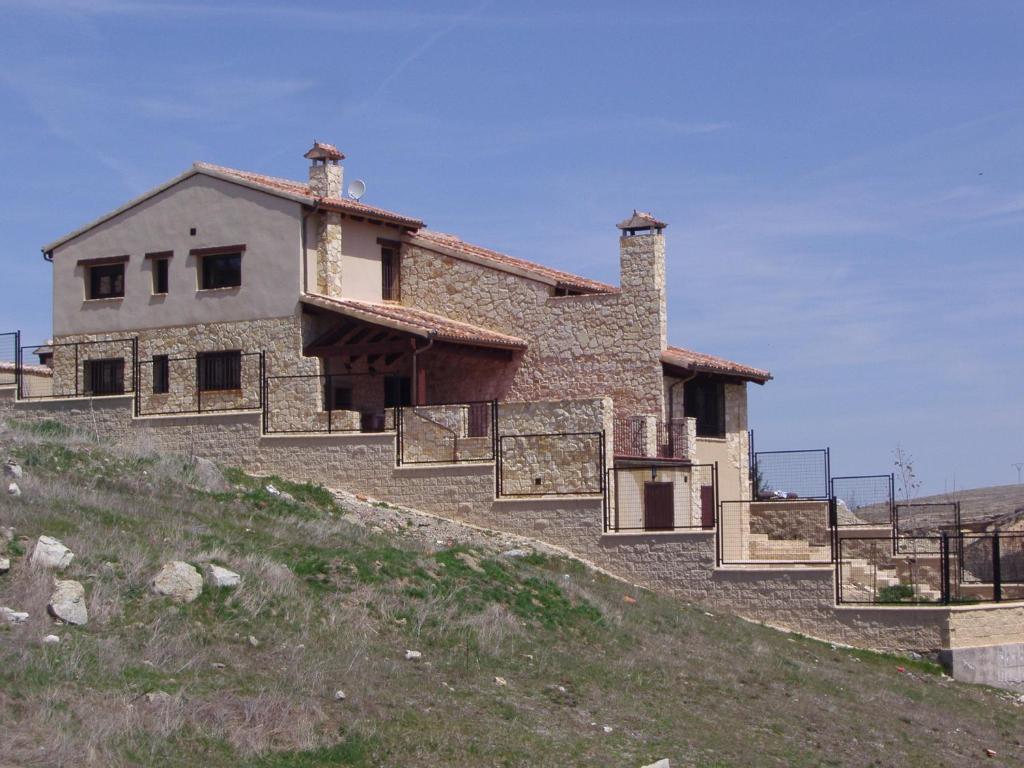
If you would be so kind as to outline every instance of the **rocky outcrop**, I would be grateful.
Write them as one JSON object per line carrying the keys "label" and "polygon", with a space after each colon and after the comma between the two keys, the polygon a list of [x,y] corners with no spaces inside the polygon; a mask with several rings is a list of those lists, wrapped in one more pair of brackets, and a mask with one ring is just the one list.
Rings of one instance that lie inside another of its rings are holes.
{"label": "rocky outcrop", "polygon": [[37,567],[56,570],[64,570],[70,565],[74,557],[74,553],[60,541],[49,536],[41,535],[38,539],[29,560],[30,564]]}
{"label": "rocky outcrop", "polygon": [[169,597],[178,602],[189,603],[198,598],[202,591],[203,585],[203,579],[199,572],[191,565],[182,561],[172,561],[165,564],[151,582],[151,589],[155,594]]}
{"label": "rocky outcrop", "polygon": [[85,598],[85,591],[83,586],[80,582],[72,580],[55,580],[54,589],[47,607],[48,612],[55,618],[68,624],[77,625],[85,625],[88,620],[88,613]]}

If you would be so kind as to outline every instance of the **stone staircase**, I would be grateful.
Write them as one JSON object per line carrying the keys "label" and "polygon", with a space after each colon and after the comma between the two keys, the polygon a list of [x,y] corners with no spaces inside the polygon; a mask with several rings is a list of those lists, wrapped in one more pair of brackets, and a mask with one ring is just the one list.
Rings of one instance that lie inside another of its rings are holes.
{"label": "stone staircase", "polygon": [[844,588],[870,596],[885,588],[905,584],[913,586],[915,598],[927,601],[939,601],[942,592],[937,586],[939,582],[939,573],[931,566],[914,568],[903,558],[896,558],[892,568],[875,565],[864,559],[853,559],[842,563]]}
{"label": "stone staircase", "polygon": [[748,538],[749,556],[751,560],[766,561],[830,562],[831,557],[830,547],[813,545],[806,541],[794,540],[770,539],[767,534],[750,533]]}

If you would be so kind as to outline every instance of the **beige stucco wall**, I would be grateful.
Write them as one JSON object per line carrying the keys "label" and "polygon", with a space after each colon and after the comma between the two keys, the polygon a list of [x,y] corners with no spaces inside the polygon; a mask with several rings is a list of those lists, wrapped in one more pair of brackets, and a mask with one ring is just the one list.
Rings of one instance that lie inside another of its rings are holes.
{"label": "beige stucco wall", "polygon": [[726,436],[722,438],[697,437],[694,461],[700,464],[719,463],[719,498],[726,501],[750,499],[749,466],[749,435],[747,431],[747,393],[745,384],[726,384],[725,389],[726,419]]}
{"label": "beige stucco wall", "polygon": [[[57,248],[53,260],[53,333],[58,336],[74,333],[123,332],[149,328],[285,316],[296,310],[300,280],[300,204],[206,176],[196,174]],[[241,287],[206,291],[198,290],[198,259],[189,255],[190,249],[245,244]],[[125,296],[121,299],[86,301],[86,267],[77,266],[77,260],[129,255],[125,270]],[[174,251],[169,266],[169,294],[152,296],[152,262],[144,258],[147,252]]]}

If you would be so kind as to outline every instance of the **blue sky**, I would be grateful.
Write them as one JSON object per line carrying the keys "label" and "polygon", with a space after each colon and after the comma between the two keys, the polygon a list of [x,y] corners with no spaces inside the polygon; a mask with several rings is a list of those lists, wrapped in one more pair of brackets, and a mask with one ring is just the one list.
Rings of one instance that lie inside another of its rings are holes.
{"label": "blue sky", "polygon": [[202,160],[296,178],[306,175],[302,155],[313,137],[335,142],[348,156],[345,177],[366,179],[369,202],[423,218],[430,225],[488,246],[609,281],[618,280],[616,222],[637,206],[668,220],[671,342],[772,369],[776,380],[751,392],[751,423],[764,450],[831,446],[835,474],[888,472],[897,442],[912,454],[926,491],[1016,482],[1013,462],[1024,461],[1024,60],[1022,2],[543,3],[180,3],[139,0],[0,2],[5,23],[0,56],[0,252],[7,281],[0,290],[0,329],[19,327],[33,340],[49,333],[50,277],[39,246]]}

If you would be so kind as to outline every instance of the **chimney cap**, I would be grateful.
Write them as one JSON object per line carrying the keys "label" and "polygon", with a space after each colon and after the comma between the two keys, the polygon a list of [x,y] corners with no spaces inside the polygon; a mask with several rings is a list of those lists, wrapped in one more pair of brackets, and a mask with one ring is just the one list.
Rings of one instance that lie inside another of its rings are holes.
{"label": "chimney cap", "polygon": [[628,234],[634,234],[639,231],[650,230],[654,230],[658,233],[668,225],[666,223],[654,217],[652,214],[634,209],[632,216],[616,225],[621,230]]}
{"label": "chimney cap", "polygon": [[334,145],[314,140],[312,148],[305,153],[304,157],[311,160],[330,161],[337,161],[345,158],[344,154],[337,149]]}

